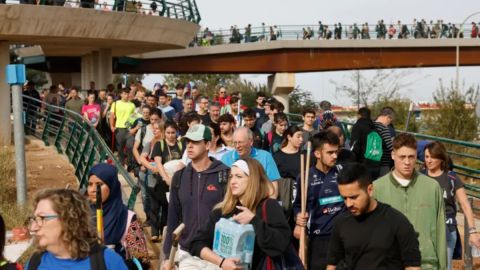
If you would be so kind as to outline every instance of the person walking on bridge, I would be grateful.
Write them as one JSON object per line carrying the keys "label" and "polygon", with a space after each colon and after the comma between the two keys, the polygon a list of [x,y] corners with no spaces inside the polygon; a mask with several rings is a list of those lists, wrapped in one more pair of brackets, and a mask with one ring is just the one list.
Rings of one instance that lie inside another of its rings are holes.
{"label": "person walking on bridge", "polygon": [[333,270],[345,263],[349,269],[359,269],[420,270],[421,259],[418,240],[413,226],[405,216],[399,211],[386,204],[379,202],[373,198],[374,189],[370,175],[366,167],[359,163],[350,163],[344,167],[337,180],[339,191],[349,211],[339,215],[335,221],[329,246],[327,270]]}
{"label": "person walking on bridge", "polygon": [[417,172],[415,168],[417,153],[417,142],[412,134],[402,133],[395,138],[393,142],[393,149],[391,157],[394,161],[394,169],[386,175],[373,182],[375,191],[374,195],[377,200],[390,205],[404,214],[414,226],[415,230],[418,234],[420,246],[422,262],[422,269],[442,270],[447,268],[446,226],[445,225],[445,210],[442,190],[437,182],[433,179]]}
{"label": "person walking on bridge", "polygon": [[129,118],[135,111],[135,106],[132,102],[128,101],[129,91],[127,88],[122,88],[120,95],[121,99],[113,103],[111,107],[110,122],[110,128],[115,137],[116,141],[117,150],[121,165],[124,164],[126,155],[123,149],[126,147],[127,139],[129,135],[129,131],[126,124]]}
{"label": "person walking on bridge", "polygon": [[[447,253],[448,265],[447,269],[452,269],[452,260],[454,256],[454,252],[457,242],[460,242],[456,219],[457,207],[457,201],[459,203],[468,223],[470,237],[469,238],[470,245],[480,248],[480,236],[476,229],[474,216],[466,195],[464,185],[461,179],[457,176],[455,172],[448,170],[449,162],[449,158],[445,146],[441,143],[436,141],[428,143],[425,147],[425,174],[434,179],[438,182],[443,191],[443,196],[445,204],[446,225],[447,233]],[[459,256],[461,259],[461,251]]]}
{"label": "person walking on bridge", "polygon": [[[168,219],[167,232],[163,249],[166,258],[168,259],[171,251],[172,235],[173,231],[182,223],[185,223],[185,228],[179,240],[180,248],[175,257],[175,261],[179,263],[179,269],[185,269],[194,259],[190,254],[191,242],[197,230],[206,219],[216,204],[223,200],[229,173],[229,168],[219,161],[213,158],[209,158],[208,155],[212,138],[211,130],[207,126],[200,124],[191,126],[184,137],[187,141],[186,148],[187,155],[191,162],[183,169],[175,173],[172,179],[168,211]],[[168,260],[165,260],[162,265],[163,270],[168,270],[173,269]]]}

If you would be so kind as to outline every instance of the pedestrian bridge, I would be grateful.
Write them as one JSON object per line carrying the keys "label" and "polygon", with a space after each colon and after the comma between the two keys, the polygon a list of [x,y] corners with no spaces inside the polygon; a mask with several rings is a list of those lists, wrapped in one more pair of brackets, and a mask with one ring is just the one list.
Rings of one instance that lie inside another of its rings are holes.
{"label": "pedestrian bridge", "polygon": [[263,42],[219,45],[207,47],[193,47],[185,49],[144,53],[130,56],[140,61],[138,65],[119,66],[119,71],[135,73],[269,73],[289,72],[293,73],[302,72],[328,71],[360,69],[397,68],[428,67],[453,66],[456,62],[456,45],[460,45],[460,65],[469,66],[480,65],[480,39],[401,39],[395,40],[282,40]]}
{"label": "pedestrian bridge", "polygon": [[[118,57],[114,59],[113,73],[267,73],[278,73],[287,72],[291,73],[306,72],[333,71],[360,69],[401,68],[455,66],[456,62],[456,45],[460,47],[460,66],[471,66],[480,65],[480,39],[400,39],[398,40],[281,40],[265,42],[220,45],[205,47],[191,47],[184,49],[167,50],[130,54],[126,57]],[[46,55],[46,61],[30,65],[30,67],[50,72],[81,72],[81,59],[77,57],[64,57],[53,52],[43,51],[38,47],[17,50],[21,56],[26,57],[42,54]]]}

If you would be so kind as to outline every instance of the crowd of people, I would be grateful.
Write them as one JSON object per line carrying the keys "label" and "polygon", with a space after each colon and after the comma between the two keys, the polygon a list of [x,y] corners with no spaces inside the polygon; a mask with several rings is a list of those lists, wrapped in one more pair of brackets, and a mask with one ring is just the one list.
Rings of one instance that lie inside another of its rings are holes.
{"label": "crowd of people", "polygon": [[[386,24],[384,20],[380,20],[374,25],[368,23],[345,25],[341,23],[337,23],[333,25],[328,25],[319,21],[317,26],[307,26],[300,29],[290,30],[292,29],[282,30],[280,26],[274,25],[267,27],[263,22],[260,27],[253,28],[249,23],[242,32],[236,25],[230,27],[229,35],[229,39],[221,42],[238,43],[247,43],[261,41],[273,41],[280,39],[284,36],[288,39],[296,38],[305,40],[318,39],[328,40],[333,39],[347,39],[351,40],[356,39],[424,39],[455,38],[458,36],[463,39],[464,35],[464,31],[458,28],[461,26],[440,20],[427,22],[423,19],[417,21],[415,18],[411,24],[402,23],[400,20],[395,23]],[[194,41],[191,45],[207,46],[219,44],[219,40],[215,38],[218,34],[220,39],[224,38],[222,33],[214,33],[207,27],[203,31]],[[479,27],[480,23],[472,22],[469,31],[469,38],[480,38]]]}
{"label": "crowd of people", "polygon": [[[55,6],[59,6],[73,8],[89,8],[102,11],[125,11],[125,0],[115,1],[113,5],[109,5],[106,1],[90,0],[20,0],[19,3],[21,4],[42,5]],[[162,3],[158,3],[158,5],[156,1],[150,1],[143,3],[140,1],[133,1],[134,12],[141,14],[159,16],[163,16],[166,10]],[[6,4],[6,0],[0,0],[0,4]]]}
{"label": "crowd of people", "polygon": [[[255,107],[243,107],[241,95],[220,85],[213,97],[203,95],[199,89],[178,83],[172,98],[167,85],[156,85],[152,92],[146,91],[139,81],[117,91],[110,85],[104,90],[96,90],[93,82],[84,101],[75,87],[53,86],[41,97],[46,103],[66,108],[81,115],[100,132],[118,154],[118,160],[138,179],[146,220],[140,220],[122,204],[120,187],[115,166],[102,163],[94,166],[89,174],[86,194],[68,190],[42,191],[34,200],[34,211],[29,228],[35,235],[38,252],[31,259],[27,269],[50,269],[60,265],[75,269],[86,269],[101,256],[107,269],[126,269],[136,262],[146,266],[149,262],[143,226],[151,227],[151,242],[164,240],[163,253],[167,259],[172,251],[173,232],[181,223],[185,224],[173,266],[168,259],[161,263],[163,269],[242,269],[240,258],[224,258],[213,251],[214,226],[222,217],[253,226],[255,233],[254,251],[250,269],[266,269],[269,259],[283,258],[304,245],[308,250],[306,264],[309,269],[451,269],[451,260],[458,255],[459,242],[456,218],[458,201],[467,219],[471,245],[480,249],[480,239],[461,179],[454,173],[446,149],[440,142],[418,141],[408,133],[396,134],[392,125],[396,112],[390,107],[384,107],[374,119],[367,107],[359,109],[357,118],[348,141],[329,101],[321,101],[319,109],[305,108],[301,126],[290,124],[282,102],[261,92],[256,93]],[[98,245],[91,217],[98,198],[102,198],[105,249]],[[31,82],[24,89],[24,95],[40,96]],[[312,166],[305,169],[308,182],[303,185],[301,175],[305,163]],[[425,163],[421,169],[416,166],[417,156]],[[305,242],[299,241],[304,233],[309,239]],[[167,225],[166,235],[161,233]]]}

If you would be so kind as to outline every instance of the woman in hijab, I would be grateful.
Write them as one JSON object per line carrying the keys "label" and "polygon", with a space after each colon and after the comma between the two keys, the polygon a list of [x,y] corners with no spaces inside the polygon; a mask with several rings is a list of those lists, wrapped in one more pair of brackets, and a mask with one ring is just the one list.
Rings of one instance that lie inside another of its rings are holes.
{"label": "woman in hijab", "polygon": [[96,199],[96,194],[97,186],[100,186],[102,202],[104,233],[104,245],[112,248],[118,253],[124,257],[128,264],[129,260],[136,258],[145,265],[149,265],[148,253],[144,233],[135,213],[129,210],[122,202],[121,185],[118,179],[118,173],[116,168],[109,164],[101,163],[94,166],[89,173],[87,193],[89,199],[92,204],[92,209],[95,209]]}

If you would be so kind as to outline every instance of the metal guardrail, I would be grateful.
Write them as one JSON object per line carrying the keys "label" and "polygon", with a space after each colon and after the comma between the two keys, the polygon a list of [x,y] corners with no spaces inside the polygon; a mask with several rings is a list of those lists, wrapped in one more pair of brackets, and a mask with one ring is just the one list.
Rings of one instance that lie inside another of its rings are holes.
{"label": "metal guardrail", "polygon": [[23,4],[40,5],[61,6],[69,8],[89,8],[106,12],[112,11],[123,12],[130,12],[156,16],[161,16],[176,19],[184,20],[198,24],[202,20],[195,0],[173,0],[169,1],[163,0],[86,0],[7,0],[5,4]]}
{"label": "metal guardrail", "polygon": [[111,151],[95,128],[79,114],[61,107],[54,106],[28,96],[23,95],[23,98],[25,134],[34,136],[42,140],[46,146],[52,145],[56,147],[58,153],[66,155],[75,169],[75,174],[79,182],[80,189],[86,188],[88,181],[88,173],[94,164],[110,161],[116,166],[120,175],[122,175],[132,189],[128,199],[127,205],[129,209],[133,209],[139,188],[134,180]]}
{"label": "metal guardrail", "polygon": [[[250,28],[250,35],[247,34],[246,28],[239,28],[234,31],[232,29],[218,30],[208,30],[208,28],[202,29],[197,35],[192,45],[205,46],[233,43],[245,43],[263,41],[273,41],[272,34],[275,36],[275,40],[330,39],[390,39],[388,32],[390,24],[385,24],[386,28],[386,33],[377,33],[375,24],[369,24],[367,29],[362,33],[362,28],[363,24],[356,24],[360,32],[354,34],[355,25],[342,25],[342,29],[339,33],[339,36],[335,37],[335,25],[321,25],[325,28],[321,31],[319,25],[309,24],[311,25],[290,25],[258,26]],[[460,24],[454,24],[457,29],[448,29],[436,28],[435,23],[426,25],[431,29],[426,31],[422,28],[413,26],[413,24],[402,24],[400,26],[397,23],[393,24],[396,30],[391,39],[421,39],[454,38]],[[466,23],[460,33],[461,38],[471,38],[472,29],[467,29],[471,25]],[[405,25],[407,32],[402,32],[400,27]],[[327,34],[331,30],[331,37]]]}

